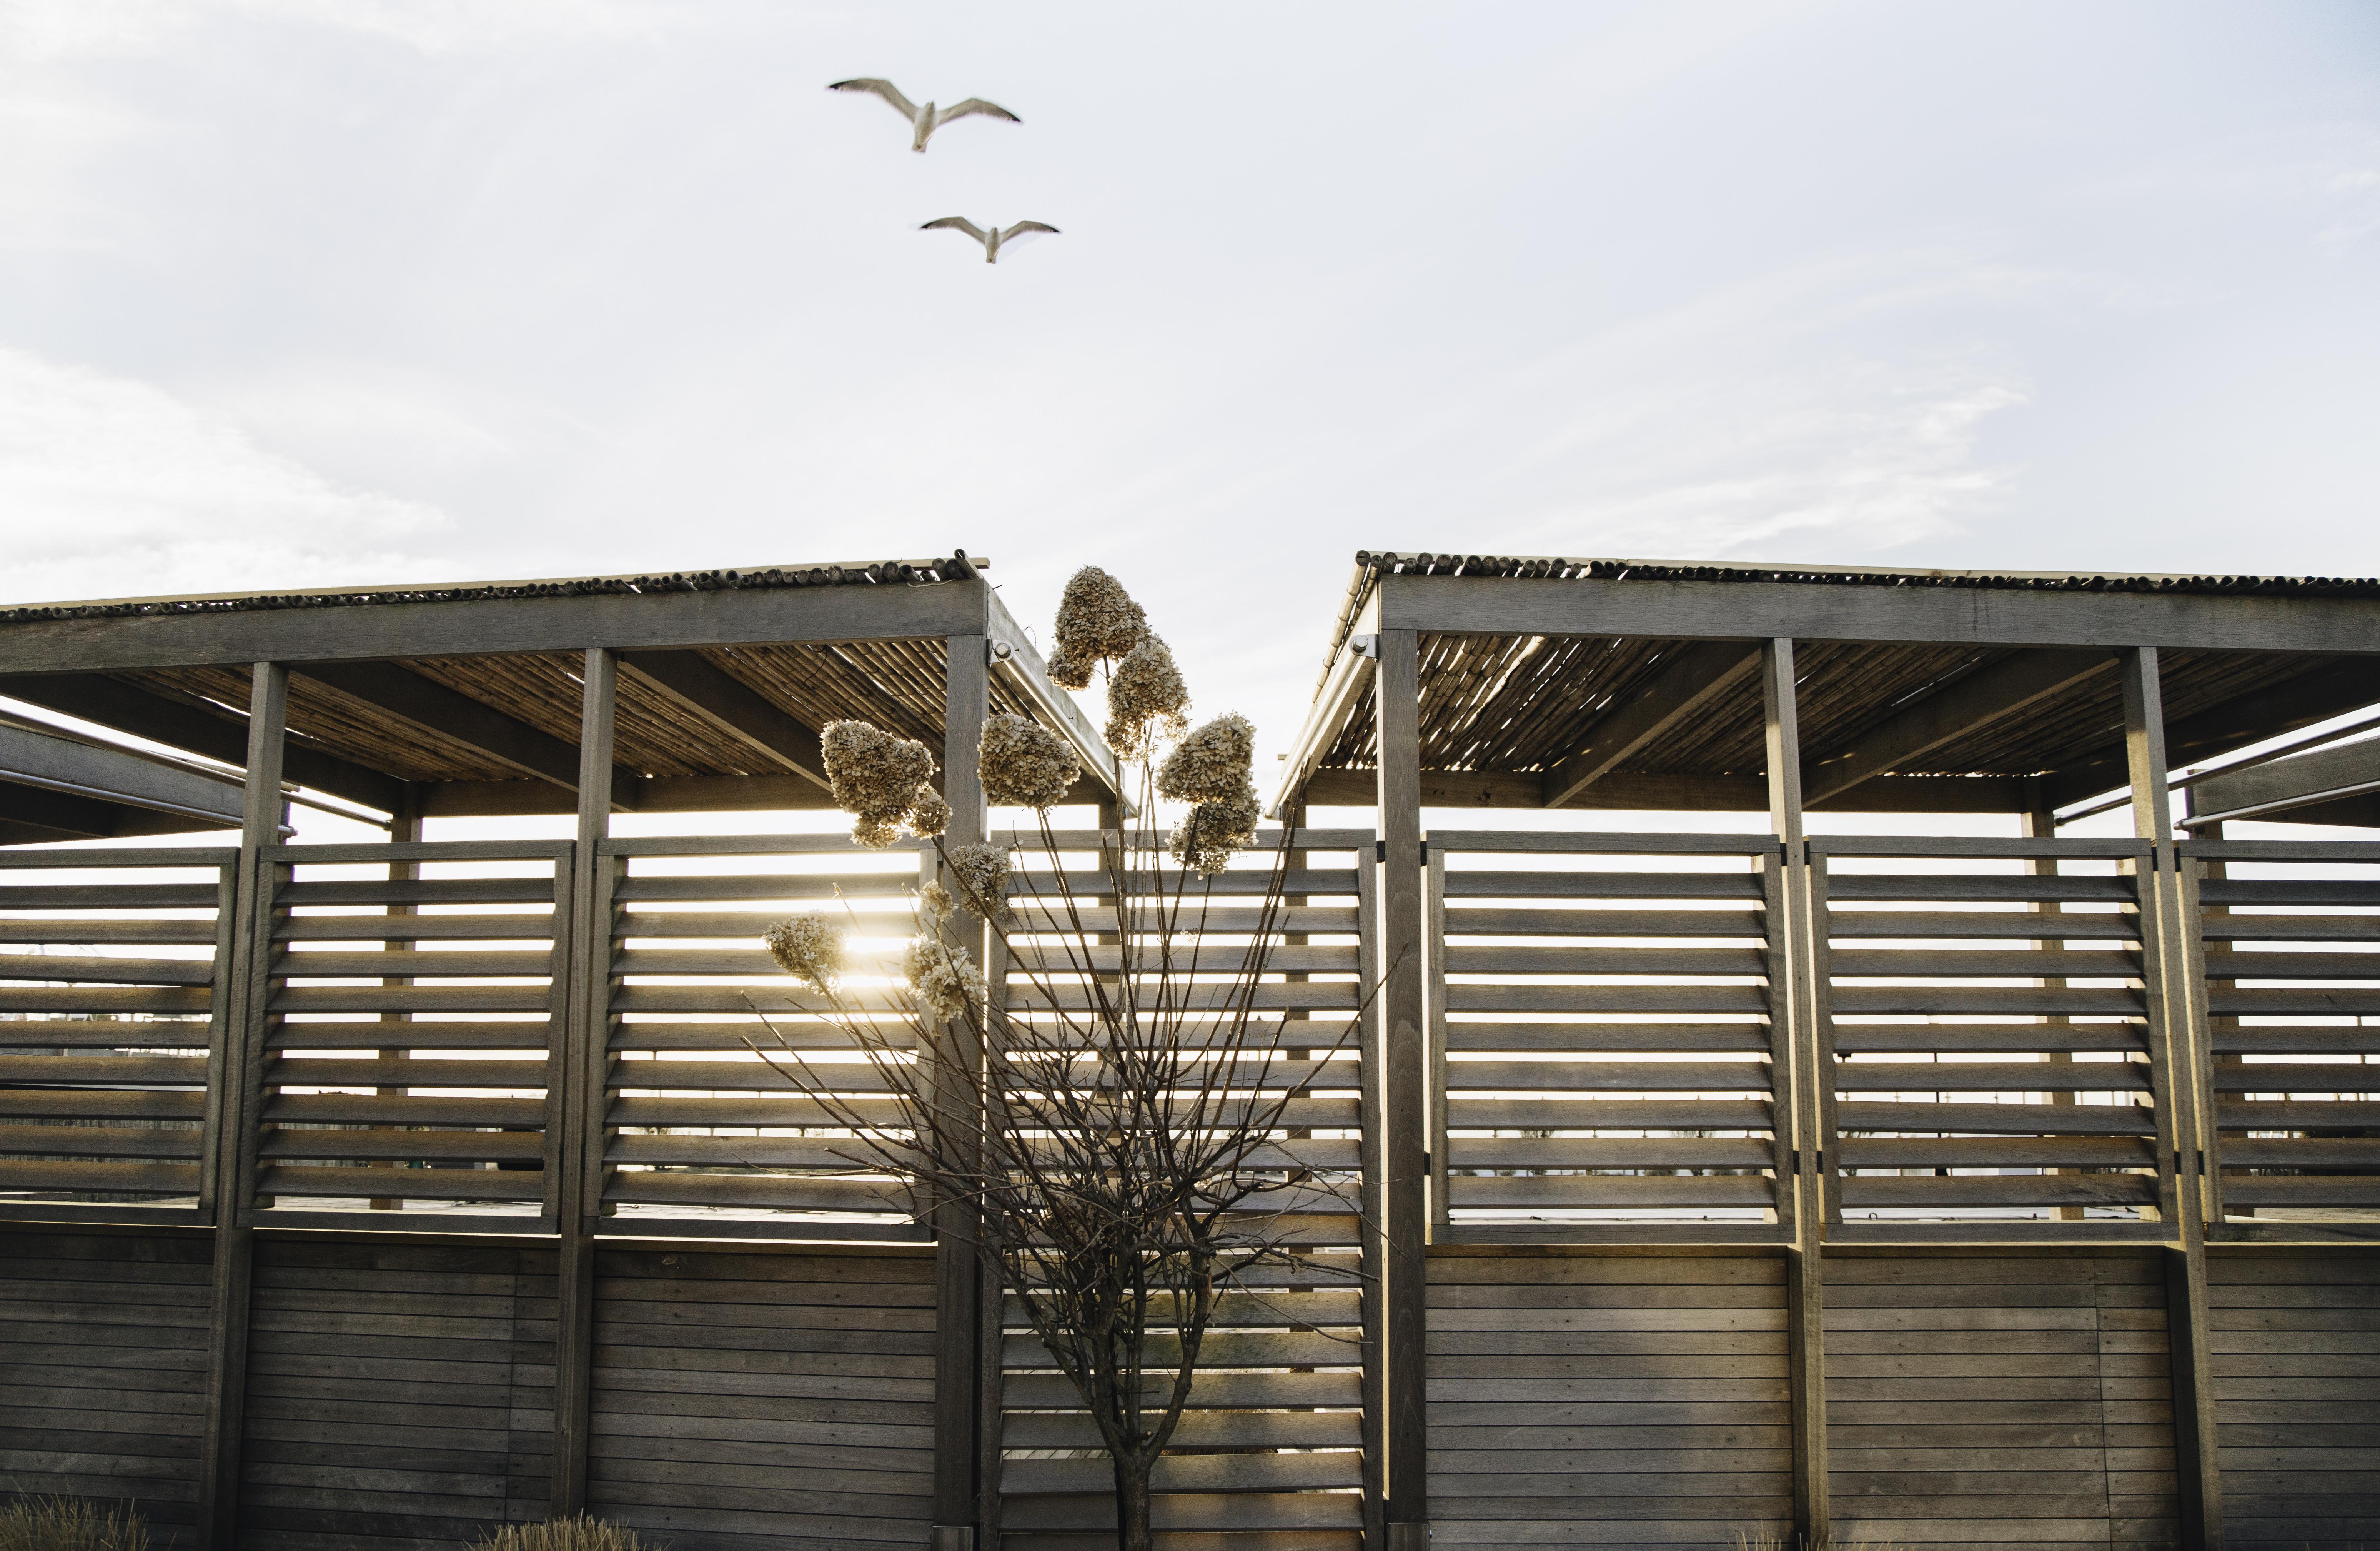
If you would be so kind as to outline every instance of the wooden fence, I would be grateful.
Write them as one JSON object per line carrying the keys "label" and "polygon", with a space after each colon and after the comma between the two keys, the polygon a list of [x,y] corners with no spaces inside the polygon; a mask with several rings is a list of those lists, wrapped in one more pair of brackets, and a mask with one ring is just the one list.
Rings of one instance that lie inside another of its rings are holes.
{"label": "wooden fence", "polygon": [[[1464,1546],[1717,1546],[1803,1524],[1912,1545],[2355,1546],[2380,1542],[2380,847],[2240,842],[1817,840],[1795,857],[1768,837],[1437,834],[1424,861],[1426,1049],[1404,1061],[1375,1018],[1285,1118],[1318,1191],[1337,1191],[1275,1288],[1226,1310],[1160,1507],[1177,1549],[1396,1545],[1382,1501],[1426,1502],[1434,1541]],[[848,1038],[789,995],[755,938],[790,908],[848,908],[862,936],[901,936],[919,855],[785,838],[13,852],[0,867],[0,1488],[132,1499],[185,1545],[455,1547],[493,1523],[584,1507],[695,1551],[960,1544],[934,1528],[971,1523],[1022,1551],[1096,1546],[1109,1520],[1089,1421],[997,1292],[951,1259],[754,1044],[839,1059]],[[1307,836],[1266,1008],[1334,1029],[1382,973],[1378,853],[1366,834]],[[1418,1360],[1396,1360],[1383,1265],[1419,1249]],[[1423,1244],[1391,1237],[1394,1135],[1420,1137]],[[1225,945],[1252,925],[1235,877],[1203,922]],[[1419,1454],[1396,1455],[1396,1410],[1418,1424]],[[950,1439],[981,1460],[952,1486]],[[1033,966],[994,964],[1013,998]]]}

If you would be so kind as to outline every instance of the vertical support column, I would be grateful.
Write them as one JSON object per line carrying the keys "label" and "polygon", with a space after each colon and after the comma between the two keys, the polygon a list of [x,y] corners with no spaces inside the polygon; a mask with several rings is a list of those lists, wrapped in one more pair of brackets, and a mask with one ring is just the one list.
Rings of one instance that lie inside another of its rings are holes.
{"label": "vertical support column", "polygon": [[[979,1252],[978,1215],[969,1202],[945,1199],[934,1206],[937,1293],[934,1499],[931,1551],[969,1551],[987,1541],[997,1506],[997,1435],[1001,1290]],[[953,635],[946,639],[946,732],[942,758],[944,795],[953,813],[943,842],[953,848],[984,840],[988,816],[977,762],[982,729],[989,714],[989,641],[983,635]],[[946,1044],[936,1055],[935,1105],[946,1115],[962,1105],[979,1111],[982,1058],[971,1029],[962,1020],[944,1026]],[[986,961],[984,923],[964,910],[952,925],[979,964]],[[981,1148],[960,1124],[955,1145]],[[962,1171],[975,1161],[961,1159]]]}
{"label": "vertical support column", "polygon": [[236,1544],[249,1347],[253,1261],[252,1203],[257,1174],[266,1020],[270,998],[276,868],[264,850],[280,843],[284,803],[282,782],[287,690],[287,667],[273,662],[252,666],[242,832],[229,984],[234,1001],[225,1020],[225,1051],[213,1168],[216,1210],[212,1276],[209,1346],[197,1530],[200,1551],[226,1551]]}
{"label": "vertical support column", "polygon": [[604,648],[589,648],[584,658],[576,836],[567,927],[568,1013],[563,1032],[561,1137],[549,1140],[549,1154],[561,1166],[557,1207],[558,1306],[552,1455],[550,1478],[551,1511],[556,1518],[579,1514],[586,1508],[594,1317],[594,1235],[600,1220],[601,1128],[608,1063],[612,929],[610,860],[601,854],[611,812],[617,678],[616,654]]}
{"label": "vertical support column", "polygon": [[[1772,826],[1779,840],[1787,919],[1781,934],[1792,1063],[1789,1100],[1796,1145],[1795,1236],[1788,1252],[1787,1304],[1795,1520],[1803,1546],[1823,1546],[1830,1533],[1824,1366],[1824,1234],[1828,1212],[1826,1116],[1831,1111],[1832,1060],[1820,1022],[1823,989],[1817,985],[1816,934],[1823,929],[1813,904],[1802,790],[1794,644],[1789,638],[1767,641],[1762,658],[1766,763]],[[1779,969],[1772,948],[1771,975]]]}
{"label": "vertical support column", "polygon": [[[1366,1551],[1382,1551],[1385,1541],[1387,1391],[1386,1387],[1385,1211],[1384,1174],[1379,1165],[1379,1142],[1385,1131],[1383,1080],[1385,1066],[1379,1006],[1376,996],[1359,1012],[1355,1036],[1359,1053],[1359,1266],[1364,1361],[1361,1379],[1364,1544]],[[1357,891],[1357,980],[1368,997],[1380,982],[1378,864],[1359,856],[1355,869]]]}
{"label": "vertical support column", "polygon": [[[2041,801],[2022,814],[2025,837],[2046,840],[2056,839],[2057,826],[2054,806]],[[2035,876],[2056,876],[2060,870],[2056,857],[2034,857],[2025,863],[2027,873]],[[2057,1218],[2062,1221],[2082,1221],[2085,1215],[2083,1207],[2071,1205],[2055,1207]],[[2072,1090],[2052,1090],[2047,1098],[2053,1105],[2073,1105],[2077,1101]],[[2046,917],[2062,913],[2062,905],[2058,900],[2036,901],[2032,909]],[[2070,1066],[2074,1060],[2071,1051],[2060,1050],[2046,1052],[2047,1065]],[[2034,941],[2034,947],[2046,950],[2062,949],[2063,940],[2047,937]],[[2071,1024],[2070,1016],[2052,1015],[2046,1020],[2049,1026],[2061,1029]],[[2065,978],[2050,977],[2038,982],[2045,988],[2058,988],[2067,985]],[[2076,1171],[2068,1169],[2054,1169],[2053,1174],[2069,1174]]]}
{"label": "vertical support column", "polygon": [[[392,815],[389,837],[391,845],[409,845],[421,840],[423,821],[419,810],[419,788],[408,786],[405,794],[406,808]],[[375,1059],[389,1069],[391,1077],[401,1078],[403,1064],[410,1058],[410,1048],[403,1045],[376,1051]],[[394,967],[412,959],[419,950],[419,940],[392,938],[385,941],[382,951],[392,957]],[[387,875],[392,883],[418,881],[422,873],[419,860],[404,859],[388,863]],[[421,913],[418,903],[403,902],[389,904],[384,913],[393,918],[415,917]],[[402,1196],[370,1197],[366,1204],[370,1210],[400,1210],[403,1204]],[[401,1029],[413,1021],[408,1012],[382,1012],[379,1021]],[[406,986],[415,983],[411,975],[383,975],[382,986]],[[378,1087],[374,1092],[381,1096],[403,1096],[407,1090],[400,1082]],[[371,1166],[382,1169],[402,1170],[403,1163],[389,1162]],[[399,1039],[409,1039],[409,1032],[399,1032]]]}
{"label": "vertical support column", "polygon": [[2170,1150],[2172,1226],[2165,1255],[2180,1517],[2185,1551],[2218,1551],[2224,1541],[2209,1342],[2200,1141],[2213,1117],[2201,1112],[2205,1093],[2191,1008],[2203,999],[2190,983],[2197,923],[2185,919],[2170,807],[2158,657],[2154,647],[2124,651],[2119,663],[2135,836],[2151,844],[2152,876],[2141,881],[2144,963],[2151,1018],[2150,1042],[2155,1101],[2168,1112],[2158,1130]]}
{"label": "vertical support column", "polygon": [[1427,1136],[1425,1084],[1427,1080],[1424,885],[1419,795],[1417,635],[1413,630],[1380,632],[1377,682],[1377,771],[1381,867],[1378,915],[1384,968],[1379,1001],[1382,1052],[1382,1133],[1376,1147],[1383,1179],[1384,1421],[1386,1544],[1390,1551],[1419,1551],[1428,1538],[1426,1411]]}

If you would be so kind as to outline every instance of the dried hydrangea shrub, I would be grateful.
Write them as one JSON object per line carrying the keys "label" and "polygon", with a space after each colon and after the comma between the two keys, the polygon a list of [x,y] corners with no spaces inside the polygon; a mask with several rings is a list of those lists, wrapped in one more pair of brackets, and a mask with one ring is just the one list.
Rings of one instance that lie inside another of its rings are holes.
{"label": "dried hydrangea shrub", "polygon": [[1097,567],[1084,567],[1070,579],[1062,593],[1054,626],[1058,653],[1080,669],[1087,686],[1090,669],[1099,660],[1122,658],[1149,633],[1145,613],[1113,577]]}
{"label": "dried hydrangea shrub", "polygon": [[1239,789],[1228,796],[1196,802],[1172,833],[1169,849],[1176,860],[1197,874],[1211,877],[1224,871],[1232,856],[1254,843],[1260,816],[1260,804],[1252,781],[1243,776]]}
{"label": "dried hydrangea shrub", "polygon": [[988,982],[963,947],[953,947],[941,937],[941,929],[956,907],[950,892],[938,883],[928,883],[920,892],[918,909],[919,931],[905,948],[902,973],[921,1008],[942,1022],[963,1020],[970,1005],[989,1005]]}
{"label": "dried hydrangea shrub", "polygon": [[1232,799],[1252,778],[1255,727],[1244,715],[1229,714],[1211,719],[1183,738],[1158,771],[1155,782],[1159,795],[1175,800],[1195,802]]}
{"label": "dried hydrangea shrub", "polygon": [[1081,765],[1064,741],[1026,715],[1001,713],[986,719],[978,745],[978,775],[987,800],[993,805],[1024,807],[1044,811],[1062,801],[1081,775]]}
{"label": "dried hydrangea shrub", "polygon": [[947,830],[953,816],[953,811],[943,795],[929,785],[921,785],[915,793],[913,810],[906,825],[917,836],[927,837],[941,835]]}
{"label": "dried hydrangea shrub", "polygon": [[1080,690],[1088,689],[1097,663],[1097,658],[1078,656],[1061,644],[1050,655],[1046,665],[1048,674],[1052,682],[1070,690]]}
{"label": "dried hydrangea shrub", "polygon": [[773,959],[787,973],[825,993],[831,989],[830,983],[843,974],[846,966],[845,934],[842,925],[818,914],[804,914],[771,924],[763,938]]}
{"label": "dried hydrangea shrub", "polygon": [[1109,683],[1107,740],[1119,755],[1135,758],[1148,756],[1158,737],[1177,735],[1184,729],[1190,702],[1186,685],[1169,649],[1161,640],[1152,635],[1143,640],[1116,665]]}
{"label": "dried hydrangea shrub", "polygon": [[963,898],[995,920],[1006,920],[1009,913],[1006,901],[1011,874],[1011,859],[1008,848],[987,842],[952,848],[945,858],[953,874],[964,886]]}
{"label": "dried hydrangea shrub", "polygon": [[853,836],[859,844],[876,849],[892,843],[917,814],[920,796],[935,768],[931,753],[922,742],[898,738],[865,721],[845,720],[830,723],[821,732],[822,755],[836,804],[857,820]]}

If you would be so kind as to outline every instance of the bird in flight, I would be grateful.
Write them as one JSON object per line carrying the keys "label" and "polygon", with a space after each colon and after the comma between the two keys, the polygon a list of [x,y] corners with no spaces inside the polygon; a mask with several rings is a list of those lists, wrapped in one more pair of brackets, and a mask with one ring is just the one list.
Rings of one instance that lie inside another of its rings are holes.
{"label": "bird in flight", "polygon": [[953,120],[976,114],[1021,124],[1017,115],[982,98],[970,98],[943,109],[930,101],[921,107],[910,102],[891,81],[868,77],[831,83],[829,90],[874,93],[912,122],[913,151],[922,153],[935,130]]}
{"label": "bird in flight", "polygon": [[1021,221],[1003,229],[996,226],[986,229],[963,217],[950,216],[925,223],[919,230],[948,229],[962,231],[984,245],[987,263],[996,263],[1002,248],[1027,235],[1044,233],[1057,235],[1060,228],[1037,221]]}

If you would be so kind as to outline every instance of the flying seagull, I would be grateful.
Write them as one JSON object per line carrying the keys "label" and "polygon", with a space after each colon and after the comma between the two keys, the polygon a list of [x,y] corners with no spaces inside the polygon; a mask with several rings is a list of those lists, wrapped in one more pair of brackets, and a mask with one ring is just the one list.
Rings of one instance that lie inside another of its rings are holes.
{"label": "flying seagull", "polygon": [[919,230],[952,229],[962,231],[984,245],[987,263],[996,263],[1002,247],[1018,239],[1023,235],[1043,233],[1057,234],[1060,228],[1037,221],[1022,221],[1002,229],[995,226],[988,230],[963,217],[950,216],[925,223]]}
{"label": "flying seagull", "polygon": [[921,107],[911,103],[891,81],[880,79],[861,78],[831,83],[830,91],[871,92],[888,103],[913,124],[913,151],[923,153],[932,134],[944,124],[967,116],[981,115],[1016,123],[1022,122],[1016,115],[982,98],[970,98],[943,110],[929,101]]}

